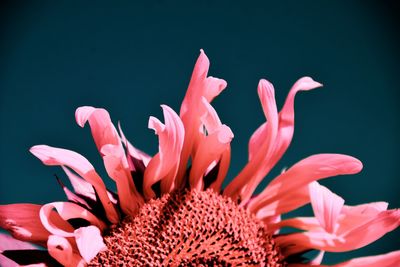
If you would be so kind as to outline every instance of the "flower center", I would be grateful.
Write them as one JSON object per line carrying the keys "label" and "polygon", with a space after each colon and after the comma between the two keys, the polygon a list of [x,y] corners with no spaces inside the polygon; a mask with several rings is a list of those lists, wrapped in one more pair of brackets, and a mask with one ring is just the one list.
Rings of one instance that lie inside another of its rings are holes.
{"label": "flower center", "polygon": [[126,218],[119,226],[112,230],[103,238],[108,250],[101,252],[88,266],[189,266],[263,266],[278,267],[285,266],[280,253],[271,236],[265,232],[264,225],[243,209],[239,208],[231,199],[222,196],[209,189],[205,191],[189,191],[166,194],[161,198],[151,200],[145,204],[134,218]]}

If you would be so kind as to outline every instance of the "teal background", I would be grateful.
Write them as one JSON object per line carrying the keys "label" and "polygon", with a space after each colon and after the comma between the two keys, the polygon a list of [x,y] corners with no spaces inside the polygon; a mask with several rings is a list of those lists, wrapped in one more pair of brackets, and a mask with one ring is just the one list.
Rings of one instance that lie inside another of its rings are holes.
{"label": "teal background", "polygon": [[[64,178],[61,169],[44,166],[27,151],[34,144],[47,144],[75,150],[86,156],[101,173],[105,173],[88,128],[82,129],[75,124],[74,111],[80,105],[91,105],[108,109],[114,121],[121,121],[126,134],[136,146],[150,153],[155,153],[158,145],[156,136],[146,127],[149,114],[161,118],[160,104],[167,104],[178,111],[200,48],[204,48],[211,61],[210,75],[226,79],[228,87],[214,103],[222,121],[231,127],[235,135],[232,145],[232,163],[229,180],[245,165],[247,158],[247,143],[251,134],[264,119],[258,100],[256,88],[259,78],[266,78],[275,85],[278,107],[282,105],[291,85],[302,76],[308,75],[324,84],[324,88],[299,94],[296,100],[296,130],[292,145],[272,174],[266,178],[260,189],[282,169],[311,154],[325,152],[345,153],[358,157],[366,166],[361,174],[328,179],[321,182],[353,204],[382,200],[390,202],[390,208],[400,207],[398,166],[399,134],[399,30],[395,16],[398,9],[394,1],[259,1],[255,2],[209,1],[192,2],[148,1],[142,4],[125,1],[86,3],[39,1],[3,4],[1,17],[0,78],[0,203],[28,202],[43,203],[65,199],[54,178],[54,173]],[[400,231],[397,230],[374,244],[352,253],[326,255],[327,264],[356,256],[383,253],[400,248]]]}

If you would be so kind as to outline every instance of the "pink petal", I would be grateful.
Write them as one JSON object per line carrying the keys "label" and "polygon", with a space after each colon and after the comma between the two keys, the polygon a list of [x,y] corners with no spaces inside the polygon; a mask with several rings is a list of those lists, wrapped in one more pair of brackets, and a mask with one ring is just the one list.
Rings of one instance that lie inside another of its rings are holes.
{"label": "pink petal", "polygon": [[[76,194],[78,194],[86,197],[96,202],[97,202],[96,194],[94,189],[92,185],[77,175],[72,172],[67,168],[63,166],[62,167],[64,171],[67,175]],[[83,199],[78,196],[70,196],[73,197],[75,202],[78,202],[84,205],[89,207],[87,202]],[[118,203],[118,202],[110,191],[107,190],[107,195],[111,202],[115,205]],[[80,200],[76,199],[77,197],[81,199]],[[64,188],[64,192],[65,190],[67,188]]]}
{"label": "pink petal", "polygon": [[200,55],[196,62],[188,88],[180,110],[180,114],[185,130],[185,137],[184,144],[181,155],[180,163],[177,175],[176,183],[176,187],[181,188],[184,184],[184,180],[183,178],[186,171],[186,166],[190,156],[193,152],[193,147],[200,137],[199,129],[201,124],[200,120],[202,115],[201,110],[199,106],[204,96],[209,103],[223,90],[226,88],[226,83],[224,80],[212,77],[207,77],[210,63],[203,50],[201,50]]}
{"label": "pink petal", "polygon": [[400,210],[389,210],[381,212],[371,220],[367,221],[355,228],[351,227],[350,229],[343,228],[339,228],[338,233],[342,238],[346,240],[346,243],[336,249],[343,251],[351,250],[363,247],[375,241],[380,238],[387,233],[395,229],[400,226]]}
{"label": "pink petal", "polygon": [[81,267],[85,266],[83,259],[77,254],[73,252],[72,246],[66,238],[54,235],[50,235],[49,238],[47,242],[47,246],[49,254],[61,264],[64,266],[69,267]]}
{"label": "pink petal", "polygon": [[68,189],[67,187],[63,186],[63,189],[66,195],[68,200],[72,202],[77,203],[84,206],[88,209],[92,209],[91,208],[87,202],[82,198],[77,195]]}
{"label": "pink petal", "polygon": [[338,227],[337,232],[342,233],[346,232],[358,227],[366,222],[370,221],[377,217],[380,213],[387,210],[388,203],[384,202],[373,202],[375,203],[370,203],[354,206],[349,206],[345,205],[342,210],[342,214],[340,216],[338,220]]}
{"label": "pink petal", "polygon": [[12,237],[6,234],[2,233],[0,233],[0,253],[6,250],[18,250],[33,249],[37,249],[35,246],[27,242],[25,242],[15,239]]}
{"label": "pink petal", "polygon": [[202,110],[203,108],[204,110],[200,120],[207,130],[208,133],[210,134],[218,130],[222,125],[221,121],[216,111],[212,106],[206,99],[207,98],[203,97],[200,105]]}
{"label": "pink petal", "polygon": [[395,251],[393,252],[381,255],[356,258],[346,262],[335,265],[333,266],[336,267],[378,267],[376,266],[383,267],[395,267],[400,266],[400,251]]}
{"label": "pink petal", "polygon": [[300,91],[306,91],[314,89],[323,86],[309,77],[303,77],[298,80],[293,86],[290,91],[287,97],[283,107],[279,113],[279,125],[278,142],[275,147],[274,155],[271,159],[270,165],[274,166],[277,162],[282,156],[290,145],[293,136],[294,130],[294,102],[296,94]]}
{"label": "pink petal", "polygon": [[155,194],[151,188],[153,184],[161,180],[161,189],[163,193],[170,192],[175,187],[174,183],[179,163],[181,152],[183,146],[185,131],[182,122],[178,115],[169,107],[163,104],[162,107],[165,120],[165,126],[157,119],[151,116],[149,122],[149,128],[154,129],[159,138],[159,153],[151,159],[145,171],[144,176],[143,192],[146,198],[151,198],[155,196]]}
{"label": "pink petal", "polygon": [[249,161],[251,161],[260,149],[266,137],[267,126],[267,122],[264,122],[264,123],[260,125],[252,135],[249,141],[248,148],[249,146]]}
{"label": "pink petal", "polygon": [[76,120],[77,124],[81,127],[85,127],[84,126],[89,119],[92,114],[96,109],[93,107],[87,106],[83,106],[85,107],[80,107],[76,110],[75,115]]}
{"label": "pink petal", "polygon": [[68,237],[74,237],[74,229],[71,227],[65,230],[65,227],[61,227],[52,220],[53,209],[56,209],[61,218],[66,221],[70,219],[76,218],[80,218],[85,220],[98,227],[102,230],[106,229],[106,225],[90,212],[87,210],[76,204],[68,202],[53,202],[44,205],[41,207],[39,215],[40,215],[41,224],[51,233],[59,236]]}
{"label": "pink petal", "polygon": [[332,252],[341,252],[353,250],[363,247],[375,241],[380,238],[388,232],[392,231],[400,225],[400,210],[388,210],[380,213],[374,218],[346,232],[338,232],[334,234],[331,234],[327,232],[313,231],[291,234],[284,236],[280,236],[276,238],[276,242],[281,248],[283,252],[286,256],[298,253],[310,249],[314,249]]}
{"label": "pink petal", "polygon": [[272,155],[274,144],[276,140],[278,132],[278,115],[275,98],[274,89],[271,83],[265,80],[260,80],[258,87],[258,94],[266,117],[268,122],[264,128],[265,132],[258,131],[250,142],[250,154],[253,155],[248,163],[240,173],[227,187],[224,191],[224,194],[234,199],[239,197],[242,203],[246,203],[250,198],[256,187],[269,171],[271,169],[265,168]]}
{"label": "pink petal", "polygon": [[[233,133],[228,126],[222,124],[215,110],[207,100],[203,96],[200,108],[204,114],[201,117],[202,127],[204,127],[206,131],[197,141],[193,149],[194,154],[193,155],[192,166],[189,180],[192,188],[203,189],[203,176],[213,167],[220,162],[217,178],[213,185],[213,189],[220,187],[227,172],[229,166],[230,156],[230,143],[233,137]],[[221,160],[223,156],[225,160]]]}
{"label": "pink petal", "polygon": [[[265,220],[270,217],[277,216],[282,214],[287,213],[301,207],[310,202],[308,186],[302,186],[295,190],[294,190],[288,195],[283,196],[265,205],[261,208],[256,211],[256,217],[261,220]],[[249,207],[253,201],[258,201],[255,196],[251,201],[247,202]]]}
{"label": "pink petal", "polygon": [[[14,238],[21,240],[28,241],[42,245],[44,245],[50,233],[42,225],[40,220],[39,213],[41,206],[33,204],[11,204],[9,205],[0,205],[0,227],[10,232]],[[62,225],[62,222],[56,218],[55,219],[57,225]]]}
{"label": "pink petal", "polygon": [[39,145],[31,148],[30,152],[40,159],[44,164],[52,166],[56,165],[65,166],[69,167],[77,173],[94,187],[106,212],[107,218],[113,223],[117,223],[119,220],[119,216],[108,196],[106,188],[102,180],[88,160],[79,154],[75,152],[69,150],[57,148],[52,147],[44,145]]}
{"label": "pink petal", "polygon": [[[279,123],[277,136],[275,138],[276,124],[276,119],[267,118],[268,123],[261,125],[252,136],[249,145],[249,156],[250,162],[227,188],[226,194],[232,197],[237,196],[237,191],[241,189],[241,205],[244,206],[259,183],[263,178],[269,172],[282,156],[287,149],[292,139],[294,131],[294,99],[297,92],[309,90],[322,86],[320,83],[314,81],[308,77],[303,77],[296,82],[291,89],[284,105],[279,114]],[[261,150],[265,155],[267,154],[262,163],[262,169],[256,164],[251,164],[253,157]],[[260,143],[267,138],[271,138],[271,145],[265,148]],[[245,181],[249,180],[248,176],[253,176],[251,184],[245,187],[244,186]],[[274,105],[274,103],[270,103],[269,106]],[[270,125],[272,123],[275,125]]]}
{"label": "pink petal", "polygon": [[344,199],[337,195],[333,193],[328,189],[317,182],[312,182],[309,186],[311,202],[314,213],[320,224],[328,232],[332,232],[335,230],[337,221],[338,218],[344,205]]}
{"label": "pink petal", "polygon": [[92,185],[80,177],[71,172],[67,167],[61,166],[68,177],[74,190],[76,193],[84,196],[96,201],[96,197],[94,189]]}
{"label": "pink petal", "polygon": [[222,154],[219,164],[220,165],[219,167],[218,174],[216,179],[212,184],[211,182],[210,188],[219,193],[221,190],[222,184],[228,172],[228,169],[230,164],[231,154],[231,150],[229,146]]}
{"label": "pink petal", "polygon": [[80,254],[88,264],[98,253],[107,249],[106,245],[104,244],[103,239],[98,228],[94,226],[90,226],[86,227],[82,227],[76,230],[75,231],[75,237],[76,241]]}
{"label": "pink petal", "polygon": [[299,162],[273,180],[256,198],[249,203],[248,208],[251,211],[255,213],[260,209],[269,204],[286,196],[288,196],[312,182],[321,179],[333,176],[358,173],[362,168],[362,163],[357,159],[350,156],[338,154],[318,154],[309,157]]}
{"label": "pink petal", "polygon": [[120,206],[123,212],[128,215],[134,215],[139,209],[143,202],[142,196],[138,193],[135,186],[131,175],[130,170],[128,165],[124,165],[121,159],[121,151],[119,146],[111,145],[103,145],[101,152],[104,156],[103,155],[103,159],[106,170],[108,174],[116,183]]}
{"label": "pink petal", "polygon": [[200,143],[198,147],[192,163],[192,167],[189,180],[190,182],[191,188],[195,188],[199,190],[203,190],[203,177],[209,165],[214,161],[219,161],[222,155],[229,147],[231,141],[233,137],[233,134],[229,127],[223,124],[220,128],[204,138]]}
{"label": "pink petal", "polygon": [[121,208],[125,214],[132,215],[136,213],[143,201],[136,189],[131,176],[130,169],[122,144],[117,131],[112,123],[109,113],[104,109],[89,107],[85,106],[77,109],[75,113],[77,122],[82,128],[87,121],[88,121],[90,125],[92,134],[97,147],[102,156],[107,173],[116,182]]}
{"label": "pink petal", "polygon": [[104,144],[112,144],[117,145],[119,142],[119,137],[111,121],[110,117],[108,113],[105,109],[96,108],[88,106],[84,106],[78,108],[75,113],[76,120],[79,126],[83,128],[87,121],[90,125],[93,138],[99,151],[100,151]]}
{"label": "pink petal", "polygon": [[0,255],[0,266],[5,267],[18,267],[18,264],[12,260],[1,254]]}

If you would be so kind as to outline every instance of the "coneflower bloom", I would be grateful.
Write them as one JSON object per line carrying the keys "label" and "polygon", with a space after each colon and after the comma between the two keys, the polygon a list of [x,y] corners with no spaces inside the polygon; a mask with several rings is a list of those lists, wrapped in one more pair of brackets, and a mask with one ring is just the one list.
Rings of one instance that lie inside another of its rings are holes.
{"label": "coneflower bloom", "polygon": [[[317,182],[321,179],[339,175],[355,174],[361,171],[362,163],[356,158],[340,154],[316,154],[300,161],[279,175],[258,195],[253,194],[258,185],[276,164],[288,148],[294,134],[294,101],[296,93],[317,88],[322,85],[308,77],[300,78],[291,89],[283,107],[278,114],[272,84],[265,80],[259,82],[258,93],[266,120],[252,135],[249,142],[248,161],[240,173],[223,189],[222,184],[229,167],[233,134],[229,127],[222,123],[210,103],[227,86],[224,80],[208,76],[209,61],[202,50],[193,72],[179,115],[166,105],[162,105],[164,123],[151,116],[149,120],[149,128],[153,129],[159,138],[159,152],[152,157],[132,146],[121,130],[114,127],[107,110],[85,106],[77,109],[75,115],[76,121],[82,128],[88,123],[108,176],[115,182],[117,193],[107,189],[102,179],[88,160],[78,153],[69,150],[42,145],[32,147],[30,151],[46,165],[62,167],[72,186],[73,191],[59,180],[68,200],[39,205],[33,204],[13,204],[0,206],[0,226],[11,233],[12,237],[4,234],[0,235],[1,266],[33,265],[38,266],[268,266],[322,266],[323,252],[342,252],[354,250],[368,245],[400,225],[400,211],[387,209],[388,205],[385,201],[354,206],[346,205],[342,198]],[[383,255],[359,258],[334,266],[340,267],[375,266],[386,267],[400,266],[400,250]],[[310,203],[315,217],[299,217],[281,220],[281,215]],[[320,251],[313,260],[301,256],[311,250]],[[287,227],[298,229],[288,234],[280,234],[280,230]]]}

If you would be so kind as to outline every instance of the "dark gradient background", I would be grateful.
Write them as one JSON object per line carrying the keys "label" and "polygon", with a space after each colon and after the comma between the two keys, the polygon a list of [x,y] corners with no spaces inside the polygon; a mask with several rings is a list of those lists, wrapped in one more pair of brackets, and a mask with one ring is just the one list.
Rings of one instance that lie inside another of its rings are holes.
{"label": "dark gradient background", "polygon": [[[37,1],[2,6],[1,23],[0,76],[0,203],[28,202],[43,203],[65,199],[54,178],[54,173],[65,179],[60,168],[44,166],[27,151],[34,144],[47,144],[75,150],[86,156],[101,173],[105,173],[88,128],[82,129],[75,124],[74,111],[80,105],[91,105],[108,109],[114,121],[120,121],[129,139],[138,147],[154,154],[158,145],[156,136],[146,127],[149,114],[161,118],[160,104],[167,104],[178,111],[200,48],[205,50],[211,61],[210,75],[223,78],[228,82],[228,87],[214,103],[222,121],[231,127],[234,133],[232,164],[229,176],[229,180],[243,167],[247,159],[247,142],[251,134],[264,120],[256,89],[259,78],[266,78],[275,85],[278,106],[281,107],[291,85],[300,77],[307,75],[324,84],[324,88],[299,94],[296,100],[296,130],[292,145],[273,173],[264,180],[263,186],[284,167],[314,153],[333,152],[350,154],[362,160],[365,167],[361,174],[332,178],[321,182],[353,204],[382,200],[390,201],[390,207],[400,207],[398,170],[400,125],[399,119],[399,28],[394,16],[399,10],[393,2],[341,1],[280,1],[243,3],[204,1],[189,4],[185,1],[172,4],[167,1],[148,1],[147,5],[128,2],[87,4]],[[375,244],[351,253],[326,255],[326,263],[337,262],[353,256],[383,253],[400,248],[400,231],[396,230]]]}

